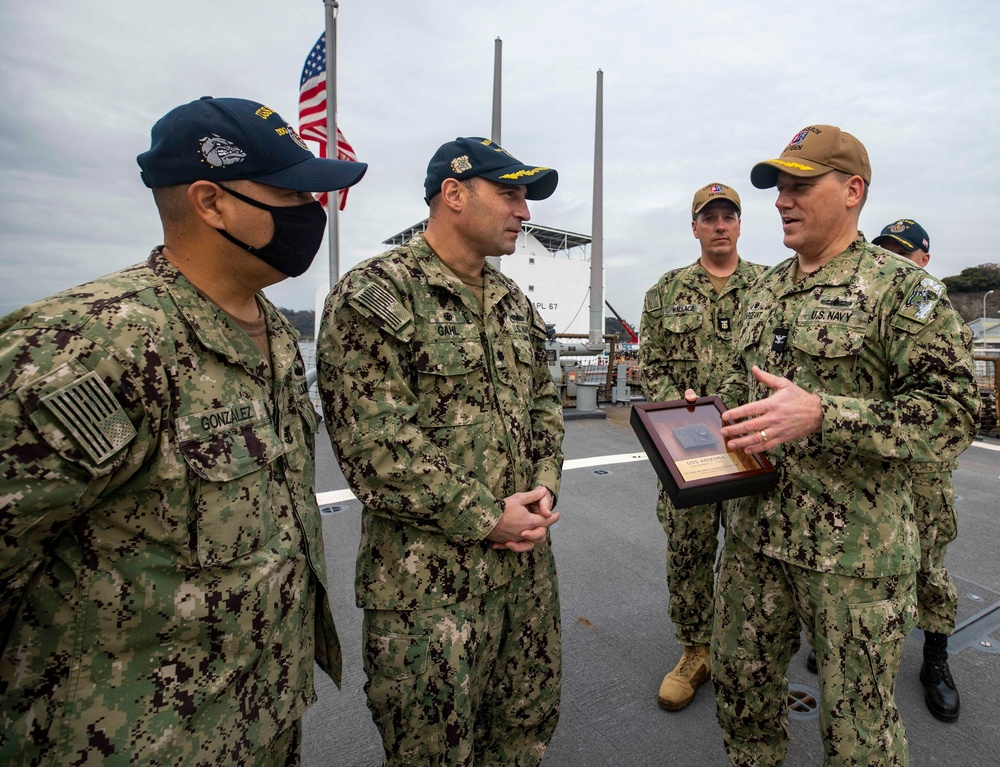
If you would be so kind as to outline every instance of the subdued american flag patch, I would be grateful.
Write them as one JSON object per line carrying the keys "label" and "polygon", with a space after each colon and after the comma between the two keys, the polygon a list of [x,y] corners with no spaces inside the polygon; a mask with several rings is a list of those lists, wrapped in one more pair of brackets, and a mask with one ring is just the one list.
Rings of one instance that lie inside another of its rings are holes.
{"label": "subdued american flag patch", "polygon": [[121,406],[104,382],[94,370],[41,399],[42,404],[54,415],[87,454],[98,464],[103,463],[131,441],[136,435],[135,429]]}
{"label": "subdued american flag patch", "polygon": [[412,320],[412,314],[393,296],[379,285],[369,284],[354,294],[353,300],[363,306],[386,322],[387,326],[393,330],[398,331]]}

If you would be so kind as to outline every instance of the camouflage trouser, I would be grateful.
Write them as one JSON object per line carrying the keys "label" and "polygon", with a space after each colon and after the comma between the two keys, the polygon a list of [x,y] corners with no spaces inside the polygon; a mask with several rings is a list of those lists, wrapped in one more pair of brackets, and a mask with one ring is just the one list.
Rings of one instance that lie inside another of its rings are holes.
{"label": "camouflage trouser", "polygon": [[713,614],[715,560],[718,547],[718,532],[724,504],[718,503],[677,510],[661,487],[657,504],[657,516],[667,535],[666,573],[669,596],[670,616],[675,628],[675,636],[681,645],[708,645],[711,639]]}
{"label": "camouflage trouser", "polygon": [[300,719],[278,735],[274,740],[259,750],[253,763],[255,767],[298,767],[301,763],[301,743],[302,725]]}
{"label": "camouflage trouser", "polygon": [[950,635],[954,632],[958,601],[957,591],[946,569],[945,558],[947,544],[957,536],[955,493],[950,471],[913,474],[912,491],[915,515],[919,533],[921,555],[920,568],[917,574],[918,627],[926,631]]}
{"label": "camouflage trouser", "polygon": [[539,554],[535,572],[527,568],[506,586],[446,607],[409,611],[365,610],[363,633],[367,702],[383,740],[387,765],[451,766],[456,765],[536,765],[541,759],[557,723],[560,698],[561,644],[557,580],[550,549]]}
{"label": "camouflage trouser", "polygon": [[901,657],[903,639],[914,626],[916,615],[914,573],[871,580],[810,571],[755,552],[744,543],[728,535],[720,561],[712,651],[712,676],[716,691],[717,712],[728,756],[735,767],[769,767],[783,764],[788,740],[786,671],[791,657],[798,648],[801,627],[816,650],[819,665],[820,729],[825,751],[824,767],[876,767],[909,765],[905,732],[894,698],[894,683]]}

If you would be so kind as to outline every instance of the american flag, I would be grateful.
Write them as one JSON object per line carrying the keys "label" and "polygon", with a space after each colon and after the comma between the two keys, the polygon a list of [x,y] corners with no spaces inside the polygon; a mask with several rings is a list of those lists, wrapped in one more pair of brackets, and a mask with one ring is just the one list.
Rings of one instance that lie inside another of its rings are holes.
{"label": "american flag", "polygon": [[[300,135],[304,140],[310,140],[318,143],[320,157],[327,157],[326,58],[325,32],[323,33],[306,59],[301,76],[299,105]],[[358,161],[354,151],[337,126],[337,160]],[[343,210],[346,204],[347,189],[337,191],[339,209]],[[325,193],[317,196],[325,207],[328,201]]]}

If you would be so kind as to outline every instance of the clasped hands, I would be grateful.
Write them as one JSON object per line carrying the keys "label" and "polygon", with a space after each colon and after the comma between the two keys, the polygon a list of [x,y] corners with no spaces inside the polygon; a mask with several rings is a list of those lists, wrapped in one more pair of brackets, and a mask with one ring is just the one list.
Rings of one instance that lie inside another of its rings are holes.
{"label": "clasped hands", "polygon": [[545,486],[538,486],[530,490],[513,494],[504,499],[505,509],[498,523],[486,537],[491,543],[491,548],[497,550],[505,549],[518,553],[522,553],[532,550],[536,544],[545,539],[548,528],[557,522],[560,515],[552,510],[553,498],[552,494]]}
{"label": "clasped hands", "polygon": [[[773,375],[753,365],[752,372],[757,380],[772,391],[767,398],[731,409],[722,414],[722,418],[728,425],[722,428],[721,433],[726,440],[728,450],[742,450],[748,454],[760,453],[785,442],[793,441],[820,431],[822,424],[822,404],[818,395],[808,392],[786,378]],[[698,398],[693,389],[686,389],[684,398],[691,403]]]}

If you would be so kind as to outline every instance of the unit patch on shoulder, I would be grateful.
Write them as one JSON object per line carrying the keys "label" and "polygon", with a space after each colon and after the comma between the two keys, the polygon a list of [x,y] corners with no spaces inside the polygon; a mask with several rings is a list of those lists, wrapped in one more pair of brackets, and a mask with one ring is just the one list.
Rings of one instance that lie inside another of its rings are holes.
{"label": "unit patch on shoulder", "polygon": [[659,290],[655,287],[647,291],[644,300],[644,311],[658,311],[661,307],[661,302]]}
{"label": "unit patch on shoulder", "polygon": [[91,371],[80,378],[41,399],[41,403],[52,413],[86,453],[98,464],[104,463],[136,436],[136,431],[123,409],[104,382],[95,371]]}
{"label": "unit patch on shoulder", "polygon": [[368,284],[352,296],[353,300],[383,320],[390,329],[397,331],[412,321],[412,314],[393,296],[381,286],[374,284]]}
{"label": "unit patch on shoulder", "polygon": [[907,297],[901,310],[900,315],[923,323],[927,320],[945,290],[943,284],[932,278],[925,276],[911,291]]}

